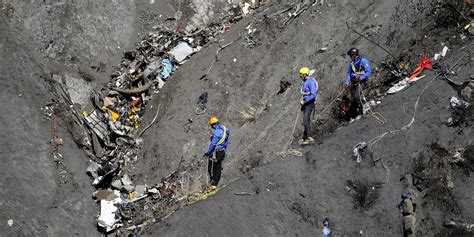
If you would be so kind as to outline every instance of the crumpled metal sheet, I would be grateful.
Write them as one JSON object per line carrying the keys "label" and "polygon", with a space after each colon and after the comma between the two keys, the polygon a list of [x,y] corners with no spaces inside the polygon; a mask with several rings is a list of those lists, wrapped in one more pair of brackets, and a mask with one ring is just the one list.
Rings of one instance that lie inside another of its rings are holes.
{"label": "crumpled metal sheet", "polygon": [[105,122],[104,123],[105,118],[104,118],[103,114],[94,109],[94,110],[85,117],[87,124],[94,132],[98,137],[104,141],[108,141],[109,134],[107,126]]}
{"label": "crumpled metal sheet", "polygon": [[193,48],[188,45],[189,44],[185,42],[181,42],[169,52],[170,54],[174,56],[174,57],[178,62],[182,62],[184,60],[190,55],[194,52]]}

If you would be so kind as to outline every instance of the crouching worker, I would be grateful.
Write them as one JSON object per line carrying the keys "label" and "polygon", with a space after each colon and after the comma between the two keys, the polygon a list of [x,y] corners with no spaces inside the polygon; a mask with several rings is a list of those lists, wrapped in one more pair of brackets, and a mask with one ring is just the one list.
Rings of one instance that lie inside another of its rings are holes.
{"label": "crouching worker", "polygon": [[218,117],[211,117],[209,120],[209,125],[212,127],[213,131],[210,139],[210,143],[207,151],[203,157],[208,158],[208,172],[210,179],[210,186],[207,191],[210,192],[216,190],[221,176],[222,167],[222,163],[225,157],[225,153],[229,143],[230,130],[224,126],[220,123]]}
{"label": "crouching worker", "polygon": [[304,128],[303,137],[300,141],[300,145],[306,145],[315,141],[310,135],[311,133],[311,117],[315,107],[316,95],[317,97],[318,84],[314,78],[309,76],[311,70],[307,67],[302,67],[299,72],[301,78],[303,82],[300,92],[302,96],[300,100],[301,110],[304,116],[303,119]]}

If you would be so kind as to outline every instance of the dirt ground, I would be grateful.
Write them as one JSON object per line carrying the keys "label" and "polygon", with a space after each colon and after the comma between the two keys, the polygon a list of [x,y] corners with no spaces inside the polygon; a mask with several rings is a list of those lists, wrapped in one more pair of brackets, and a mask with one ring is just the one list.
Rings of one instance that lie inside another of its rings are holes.
{"label": "dirt ground", "polygon": [[[369,99],[387,88],[388,73],[382,69],[381,61],[403,63],[412,70],[424,54],[431,57],[446,45],[450,50],[441,61],[455,67],[451,79],[460,82],[472,78],[472,38],[461,30],[466,21],[458,12],[460,5],[426,0],[374,1],[329,1],[310,7],[286,25],[280,11],[301,1],[274,1],[234,25],[215,42],[208,45],[179,68],[149,105],[162,105],[158,120],[144,135],[142,154],[131,166],[130,174],[134,183],[154,184],[177,169],[181,159],[186,165],[198,162],[205,151],[210,130],[207,124],[208,117],[216,115],[232,130],[231,142],[224,165],[222,184],[227,186],[209,199],[180,209],[165,220],[159,221],[143,234],[150,236],[308,236],[321,233],[323,218],[331,219],[333,236],[403,236],[402,214],[396,207],[404,190],[401,179],[406,174],[413,174],[417,206],[417,236],[473,236],[471,231],[445,227],[446,222],[474,223],[472,106],[464,121],[457,126],[446,126],[452,112],[449,106],[450,96],[460,96],[435,70],[424,71],[425,77],[400,93],[383,97],[374,110],[385,117],[385,125],[370,116],[350,124],[337,122],[332,112],[337,103],[331,103],[339,93],[346,73],[348,48],[356,46],[371,63],[374,75]],[[2,125],[1,152],[4,163],[1,168],[0,236],[98,236],[94,220],[99,209],[90,196],[94,190],[85,171],[89,162],[85,154],[74,142],[60,113],[58,114],[59,134],[66,144],[59,149],[62,158],[53,158],[52,122],[44,119],[42,108],[53,100],[49,83],[52,73],[70,81],[70,91],[104,86],[125,50],[129,49],[158,22],[174,16],[181,10],[183,27],[189,26],[196,13],[191,1],[141,1],[136,2],[72,4],[30,2],[26,3],[0,2],[0,31],[0,52],[0,77],[2,105]],[[320,88],[316,107],[315,144],[302,148],[302,156],[281,156],[277,154],[287,148],[300,148],[296,143],[302,132],[298,101],[300,81],[296,72],[302,65],[315,69]],[[353,146],[362,141],[371,144],[360,164],[351,156]],[[207,112],[196,116],[197,99],[204,92],[208,93]],[[465,163],[452,164],[451,157],[457,148],[465,148]],[[258,108],[252,120],[245,125],[241,114],[251,107]],[[203,182],[203,170],[190,170],[186,176]],[[219,46],[230,44],[220,51],[210,73],[205,77]],[[79,71],[85,71],[96,79],[84,81]],[[154,117],[154,112],[146,112],[143,123],[147,124]],[[348,29],[347,24],[373,41],[369,41]],[[280,94],[281,81],[289,82],[290,86]],[[387,49],[394,58],[373,42]],[[76,99],[85,100],[79,92]],[[220,7],[213,10],[218,17]],[[249,34],[248,27],[257,29]],[[13,219],[13,226],[5,224]],[[235,195],[244,192],[250,195]]]}

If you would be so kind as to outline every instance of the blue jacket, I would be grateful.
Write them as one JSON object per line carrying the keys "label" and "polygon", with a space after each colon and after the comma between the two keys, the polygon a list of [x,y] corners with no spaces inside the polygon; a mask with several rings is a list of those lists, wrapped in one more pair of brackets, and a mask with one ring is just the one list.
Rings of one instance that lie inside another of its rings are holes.
{"label": "blue jacket", "polygon": [[350,62],[348,68],[347,77],[344,83],[344,84],[349,85],[350,81],[354,81],[357,75],[358,75],[353,69],[353,64],[356,71],[359,71],[359,76],[361,80],[362,81],[366,81],[369,77],[371,74],[371,70],[369,62],[366,58],[362,58],[361,56],[357,56],[355,60]]}
{"label": "blue jacket", "polygon": [[226,136],[224,141],[220,144],[218,144],[224,134],[224,130],[222,125],[219,123],[218,123],[212,134],[209,147],[206,153],[207,155],[211,155],[212,153],[215,149],[219,150],[226,149],[229,143],[230,129],[228,128],[226,128]]}
{"label": "blue jacket", "polygon": [[[316,99],[317,95],[318,85],[315,79],[311,77],[307,77],[304,81],[304,82],[301,88],[301,93],[306,95],[303,96],[305,104],[307,102],[314,102]],[[306,93],[309,93],[307,96]]]}

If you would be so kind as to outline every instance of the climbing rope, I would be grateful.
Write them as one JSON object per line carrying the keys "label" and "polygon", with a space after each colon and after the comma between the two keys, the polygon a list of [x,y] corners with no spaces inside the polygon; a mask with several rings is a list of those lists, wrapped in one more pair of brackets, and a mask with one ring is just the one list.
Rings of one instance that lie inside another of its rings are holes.
{"label": "climbing rope", "polygon": [[157,110],[153,119],[150,123],[151,124],[149,124],[140,132],[136,138],[140,138],[146,130],[150,128],[155,122],[158,116],[160,109],[161,104],[159,104],[157,108]]}
{"label": "climbing rope", "polygon": [[217,192],[226,187],[232,183],[238,180],[241,177],[238,177],[221,186],[211,191],[200,191],[188,194],[186,197],[187,204],[190,205],[191,205],[197,202],[205,200],[211,196],[215,195]]}
{"label": "climbing rope", "polygon": [[303,154],[301,149],[289,149],[282,151],[276,153],[282,157],[285,157],[289,155],[294,156],[301,157]]}
{"label": "climbing rope", "polygon": [[[383,115],[377,112],[374,112],[369,103],[369,111],[368,109],[369,116],[371,116],[373,117],[381,123],[379,124],[385,124],[386,122],[386,121]],[[362,99],[364,102],[364,104],[367,104],[367,101],[362,90],[362,87],[359,83],[358,90],[359,94],[359,98],[363,98]]]}
{"label": "climbing rope", "polygon": [[285,152],[286,151],[288,146],[292,143],[293,139],[294,131],[295,133],[297,123],[299,119],[300,113],[302,112],[298,112],[296,117],[294,121],[294,125],[289,139],[287,143],[285,145],[282,152]]}
{"label": "climbing rope", "polygon": [[[299,118],[301,112],[298,112],[296,117],[294,121],[294,125],[288,141],[283,148],[282,151],[276,153],[282,157],[286,157],[288,155],[298,156],[302,156],[302,151],[299,149],[287,149],[289,145],[293,142],[294,136],[294,135]],[[330,108],[333,103],[342,95],[343,91],[342,89],[337,96],[327,105],[326,105],[320,113],[313,120],[313,121],[317,121],[322,114],[329,108]]]}
{"label": "climbing rope", "polygon": [[327,109],[329,109],[334,102],[343,94],[344,90],[341,90],[337,96],[325,107],[323,109],[316,117],[316,118],[313,119],[313,121],[317,121]]}

